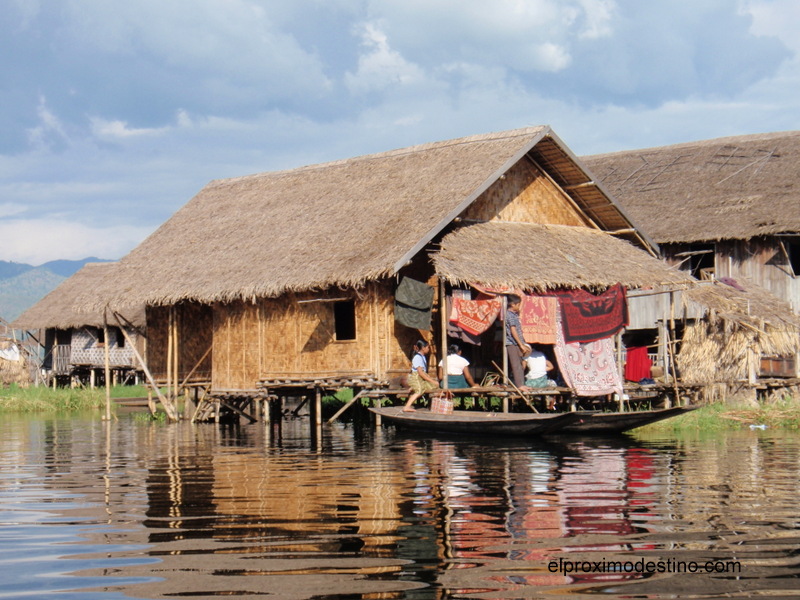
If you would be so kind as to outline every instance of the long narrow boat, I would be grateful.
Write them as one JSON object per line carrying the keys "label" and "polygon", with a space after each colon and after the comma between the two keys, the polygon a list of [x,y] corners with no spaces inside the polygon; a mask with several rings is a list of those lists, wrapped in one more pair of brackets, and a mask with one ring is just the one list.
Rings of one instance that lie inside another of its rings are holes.
{"label": "long narrow boat", "polygon": [[546,434],[558,431],[571,424],[581,420],[581,414],[576,412],[560,413],[511,413],[464,411],[457,410],[447,415],[435,413],[425,410],[418,410],[411,412],[404,412],[401,407],[382,407],[369,409],[385,421],[398,427],[429,432],[481,435],[505,435],[524,436],[532,434]]}
{"label": "long narrow boat", "polygon": [[639,427],[684,414],[696,409],[696,405],[655,410],[622,412],[579,411],[573,414],[581,415],[579,419],[562,427],[559,433],[580,434],[606,434],[621,433]]}

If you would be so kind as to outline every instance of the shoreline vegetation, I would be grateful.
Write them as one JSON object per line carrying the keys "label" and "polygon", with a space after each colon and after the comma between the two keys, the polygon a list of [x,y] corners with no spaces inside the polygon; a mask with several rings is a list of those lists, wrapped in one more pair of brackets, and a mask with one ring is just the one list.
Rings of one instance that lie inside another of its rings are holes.
{"label": "shoreline vegetation", "polygon": [[[692,431],[721,431],[743,429],[782,429],[795,430],[800,429],[800,402],[787,399],[783,401],[753,406],[734,406],[718,402],[703,406],[692,412],[646,426],[635,431],[644,433],[662,433]],[[106,397],[105,389],[32,387],[24,388],[14,385],[0,388],[0,413],[60,413],[99,410],[104,410]],[[115,386],[111,388],[111,399],[147,397],[147,388],[143,386]],[[346,401],[347,394],[340,393],[335,396],[325,398],[328,410],[335,409]]]}

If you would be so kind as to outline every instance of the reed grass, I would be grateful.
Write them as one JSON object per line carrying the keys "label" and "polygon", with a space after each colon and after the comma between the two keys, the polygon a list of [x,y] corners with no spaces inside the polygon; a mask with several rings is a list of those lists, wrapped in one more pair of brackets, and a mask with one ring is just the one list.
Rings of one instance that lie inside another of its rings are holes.
{"label": "reed grass", "polygon": [[93,410],[105,407],[105,391],[101,389],[61,388],[54,389],[47,387],[30,387],[24,388],[14,385],[0,389],[0,412],[16,412],[23,413],[46,412],[77,412],[85,410]]}
{"label": "reed grass", "polygon": [[752,428],[762,428],[795,430],[800,429],[800,404],[788,398],[784,401],[750,407],[733,407],[720,403],[712,403],[691,412],[637,429],[637,433],[655,433],[697,431],[709,432],[738,430]]}

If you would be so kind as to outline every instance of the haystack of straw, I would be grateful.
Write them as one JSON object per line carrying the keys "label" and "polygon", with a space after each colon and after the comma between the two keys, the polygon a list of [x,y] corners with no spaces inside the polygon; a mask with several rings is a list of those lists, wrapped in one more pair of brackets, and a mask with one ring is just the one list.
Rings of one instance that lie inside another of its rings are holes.
{"label": "haystack of straw", "polygon": [[[6,359],[0,356],[0,384],[5,385],[16,384],[26,388],[30,381],[29,370],[24,353],[20,353],[20,359],[15,361]],[[0,340],[0,350],[9,350],[15,343],[8,340]]]}
{"label": "haystack of straw", "polygon": [[686,327],[680,351],[676,358],[682,380],[688,383],[706,384],[747,380],[752,368],[758,373],[760,356],[791,356],[800,352],[800,317],[794,314],[789,305],[758,286],[746,281],[737,280],[734,286],[716,281],[686,292],[683,296],[685,302],[697,304],[704,309],[704,318]]}

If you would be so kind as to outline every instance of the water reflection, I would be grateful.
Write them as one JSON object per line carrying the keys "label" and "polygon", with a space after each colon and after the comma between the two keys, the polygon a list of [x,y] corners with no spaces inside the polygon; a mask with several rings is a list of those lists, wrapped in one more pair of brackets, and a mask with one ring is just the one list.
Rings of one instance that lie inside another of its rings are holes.
{"label": "water reflection", "polygon": [[[792,595],[798,591],[798,476],[800,445],[794,435],[751,431],[705,439],[567,439],[539,444],[516,440],[460,440],[405,436],[390,430],[325,428],[320,438],[308,434],[307,423],[288,421],[281,426],[152,425],[125,418],[121,421],[10,419],[1,424],[0,449],[0,597],[148,598],[242,596],[285,598],[563,598],[590,594],[616,598],[737,597]],[[711,563],[719,572],[675,574],[657,567]],[[726,569],[735,562],[740,571]]]}

